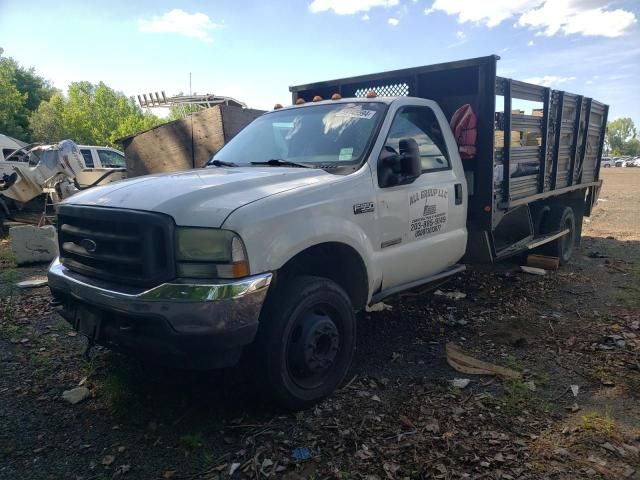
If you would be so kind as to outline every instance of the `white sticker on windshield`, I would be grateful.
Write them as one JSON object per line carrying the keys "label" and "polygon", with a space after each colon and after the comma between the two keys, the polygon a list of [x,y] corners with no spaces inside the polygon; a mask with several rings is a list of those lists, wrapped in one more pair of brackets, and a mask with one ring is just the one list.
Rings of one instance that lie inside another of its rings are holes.
{"label": "white sticker on windshield", "polygon": [[373,110],[367,110],[359,108],[345,108],[335,113],[335,117],[343,117],[358,118],[371,119],[377,112]]}
{"label": "white sticker on windshield", "polygon": [[353,153],[354,148],[341,148],[340,150],[339,157],[338,161],[348,161],[352,159]]}

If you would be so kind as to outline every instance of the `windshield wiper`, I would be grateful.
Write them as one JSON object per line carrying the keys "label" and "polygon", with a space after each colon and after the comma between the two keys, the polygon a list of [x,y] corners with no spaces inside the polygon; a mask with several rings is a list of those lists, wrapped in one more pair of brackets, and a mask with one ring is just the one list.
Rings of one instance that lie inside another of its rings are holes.
{"label": "windshield wiper", "polygon": [[251,162],[252,165],[258,165],[281,166],[292,166],[302,168],[315,168],[315,166],[310,165],[301,163],[293,162],[288,160],[278,159],[269,159],[271,160],[260,162]]}
{"label": "windshield wiper", "polygon": [[219,160],[213,160],[208,163],[208,165],[212,165],[218,167],[237,167],[238,165],[232,162],[228,162]]}

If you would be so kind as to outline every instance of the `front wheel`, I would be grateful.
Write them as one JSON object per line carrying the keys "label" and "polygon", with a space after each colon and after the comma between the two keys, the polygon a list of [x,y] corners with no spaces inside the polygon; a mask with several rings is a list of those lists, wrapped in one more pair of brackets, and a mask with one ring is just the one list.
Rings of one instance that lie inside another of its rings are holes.
{"label": "front wheel", "polygon": [[321,277],[302,276],[293,278],[278,287],[269,299],[261,316],[258,343],[258,370],[264,373],[263,379],[270,394],[278,403],[289,409],[296,410],[307,408],[328,396],[343,380],[350,366],[355,348],[356,320],[350,299],[341,287],[333,281]]}

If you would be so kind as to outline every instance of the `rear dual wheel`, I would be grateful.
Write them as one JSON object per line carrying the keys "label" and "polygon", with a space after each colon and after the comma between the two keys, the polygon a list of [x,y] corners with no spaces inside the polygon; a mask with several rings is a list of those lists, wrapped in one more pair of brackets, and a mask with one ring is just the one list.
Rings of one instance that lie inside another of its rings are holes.
{"label": "rear dual wheel", "polygon": [[560,231],[569,230],[568,233],[553,241],[543,247],[544,251],[547,255],[558,257],[561,265],[568,263],[574,251],[577,238],[576,220],[574,212],[570,206],[559,205],[552,208],[544,223],[544,229],[545,233],[550,233]]}

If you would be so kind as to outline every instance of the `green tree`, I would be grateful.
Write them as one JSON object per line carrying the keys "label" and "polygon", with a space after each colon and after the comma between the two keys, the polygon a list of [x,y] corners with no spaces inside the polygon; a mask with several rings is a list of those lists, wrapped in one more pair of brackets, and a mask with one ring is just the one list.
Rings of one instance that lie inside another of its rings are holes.
{"label": "green tree", "polygon": [[71,135],[67,134],[67,130],[63,124],[62,119],[65,106],[65,98],[59,93],[55,93],[48,102],[43,102],[31,117],[30,121],[30,125],[32,132],[32,137],[38,141],[48,143],[53,143],[65,138],[69,138]]}
{"label": "green tree", "polygon": [[623,118],[619,118],[607,123],[606,140],[607,144],[610,150],[612,155],[622,155],[626,154],[627,144],[636,137],[637,132],[633,120],[630,118],[627,117]]}
{"label": "green tree", "polygon": [[0,66],[0,132],[18,138],[25,138],[27,132],[18,120],[22,116],[23,105],[26,95],[20,92],[16,87],[11,74]]}
{"label": "green tree", "polygon": [[640,156],[640,140],[636,137],[628,141],[625,145],[624,152],[622,152],[626,155],[633,156]]}
{"label": "green tree", "polygon": [[86,82],[75,82],[69,85],[67,96],[55,95],[47,102],[43,102],[31,118],[31,127],[36,141],[53,142],[69,138],[80,144],[109,145],[116,146],[116,139],[148,129],[165,121],[152,114],[143,112],[132,99],[100,82],[96,85]]}
{"label": "green tree", "polygon": [[201,111],[203,107],[193,104],[184,104],[180,105],[174,105],[169,107],[169,120],[175,120],[182,119],[193,113]]}
{"label": "green tree", "polygon": [[32,138],[29,126],[29,118],[32,112],[36,110],[42,101],[48,100],[55,92],[51,85],[44,79],[36,74],[33,68],[27,69],[21,66],[12,58],[3,56],[4,51],[0,47],[0,132],[28,141]]}

